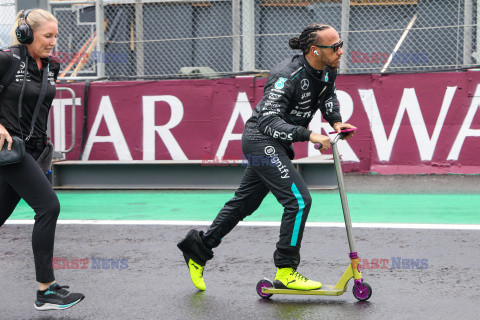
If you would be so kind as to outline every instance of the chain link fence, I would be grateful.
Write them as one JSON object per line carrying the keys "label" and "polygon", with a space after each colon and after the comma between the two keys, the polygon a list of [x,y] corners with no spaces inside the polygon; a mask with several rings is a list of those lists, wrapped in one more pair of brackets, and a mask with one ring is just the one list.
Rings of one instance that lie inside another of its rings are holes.
{"label": "chain link fence", "polygon": [[79,79],[86,77],[98,77],[97,62],[97,50],[99,45],[96,31],[97,25],[94,3],[74,3],[63,1],[52,1],[50,4],[51,11],[57,19],[59,23],[59,33],[57,39],[57,45],[53,53],[61,63],[61,67],[60,77],[78,78]]}
{"label": "chain link fence", "polygon": [[16,13],[15,0],[0,0],[0,48],[8,47],[11,43],[11,29],[15,19]]}
{"label": "chain link fence", "polygon": [[314,21],[329,24],[336,28],[344,42],[344,52],[340,68],[341,73],[369,73],[430,71],[473,67],[480,64],[480,53],[476,45],[479,32],[476,27],[480,18],[479,0],[212,0],[208,1],[198,0],[90,0],[74,1],[50,0],[51,11],[59,20],[60,33],[57,50],[61,60],[64,76],[77,78],[91,76],[115,79],[145,79],[159,77],[198,76],[213,76],[270,69],[279,62],[301,52],[291,50],[288,45],[288,39],[299,34],[308,25]]}

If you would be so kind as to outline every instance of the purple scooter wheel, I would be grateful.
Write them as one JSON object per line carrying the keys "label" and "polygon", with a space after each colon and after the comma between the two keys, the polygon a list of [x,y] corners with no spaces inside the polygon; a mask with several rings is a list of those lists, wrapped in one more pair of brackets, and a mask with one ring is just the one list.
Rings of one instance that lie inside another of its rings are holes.
{"label": "purple scooter wheel", "polygon": [[272,282],[266,279],[261,279],[257,284],[256,289],[257,293],[261,298],[266,299],[270,298],[273,294],[268,293],[264,293],[263,294],[262,289],[266,287],[269,288],[273,287],[273,286]]}
{"label": "purple scooter wheel", "polygon": [[372,294],[372,290],[371,286],[367,283],[365,282],[363,282],[359,284],[355,284],[353,287],[353,294],[355,297],[357,299],[361,301],[365,301],[369,299],[370,298]]}

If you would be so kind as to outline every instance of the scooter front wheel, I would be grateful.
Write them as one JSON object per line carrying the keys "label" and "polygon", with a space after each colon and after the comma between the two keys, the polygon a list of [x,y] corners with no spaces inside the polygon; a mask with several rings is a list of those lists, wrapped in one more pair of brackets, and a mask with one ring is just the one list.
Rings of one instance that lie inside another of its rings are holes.
{"label": "scooter front wheel", "polygon": [[266,299],[270,298],[273,294],[269,293],[265,293],[261,290],[265,287],[269,288],[273,287],[273,285],[271,281],[267,279],[261,279],[257,284],[256,289],[257,293],[261,298]]}
{"label": "scooter front wheel", "polygon": [[359,284],[354,284],[353,289],[353,294],[355,298],[361,301],[365,301],[369,299],[370,298],[372,294],[372,290],[371,286],[367,283],[363,282]]}

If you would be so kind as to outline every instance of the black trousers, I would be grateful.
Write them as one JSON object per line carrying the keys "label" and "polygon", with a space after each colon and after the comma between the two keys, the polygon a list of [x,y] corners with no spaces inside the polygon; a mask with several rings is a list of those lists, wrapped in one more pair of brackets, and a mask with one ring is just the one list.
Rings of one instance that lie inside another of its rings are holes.
{"label": "black trousers", "polygon": [[14,210],[21,198],[23,198],[29,206],[33,208],[35,212],[35,221],[32,236],[32,243],[36,275],[36,281],[43,283],[47,283],[55,280],[52,267],[52,262],[56,224],[60,209],[60,205],[57,197],[50,183],[36,161],[42,150],[27,148],[27,153],[23,161],[19,163],[5,166],[0,166],[0,228],[10,216]]}
{"label": "black trousers", "polygon": [[311,197],[307,187],[301,176],[293,165],[286,152],[285,147],[276,142],[264,141],[250,141],[243,138],[242,143],[242,150],[248,160],[248,164],[245,170],[242,181],[233,198],[225,204],[203,237],[204,244],[210,248],[217,247],[224,236],[228,234],[238,223],[257,209],[270,190],[284,208],[281,224],[279,237],[274,255],[274,261],[277,268],[289,267],[296,268],[300,262],[300,256],[299,252],[305,225],[311,205]]}

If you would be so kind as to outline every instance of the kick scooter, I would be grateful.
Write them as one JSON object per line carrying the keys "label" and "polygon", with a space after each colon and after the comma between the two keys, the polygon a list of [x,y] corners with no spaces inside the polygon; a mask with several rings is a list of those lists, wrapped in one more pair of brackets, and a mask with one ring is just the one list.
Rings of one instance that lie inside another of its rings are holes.
{"label": "kick scooter", "polygon": [[[363,281],[362,275],[359,269],[359,258],[355,249],[352,227],[349,209],[345,192],[340,158],[337,147],[337,142],[347,136],[349,132],[356,130],[356,128],[344,130],[333,139],[331,140],[334,162],[343,212],[350,251],[349,256],[351,260],[346,270],[335,285],[323,285],[320,289],[312,290],[277,289],[269,279],[264,278],[257,283],[256,290],[260,297],[266,299],[270,298],[273,294],[315,295],[339,296],[346,292],[348,283],[351,278],[354,278],[353,293],[354,297],[361,301],[366,301],[372,296],[372,289],[369,284]],[[320,149],[320,145],[316,143],[315,148]]]}

